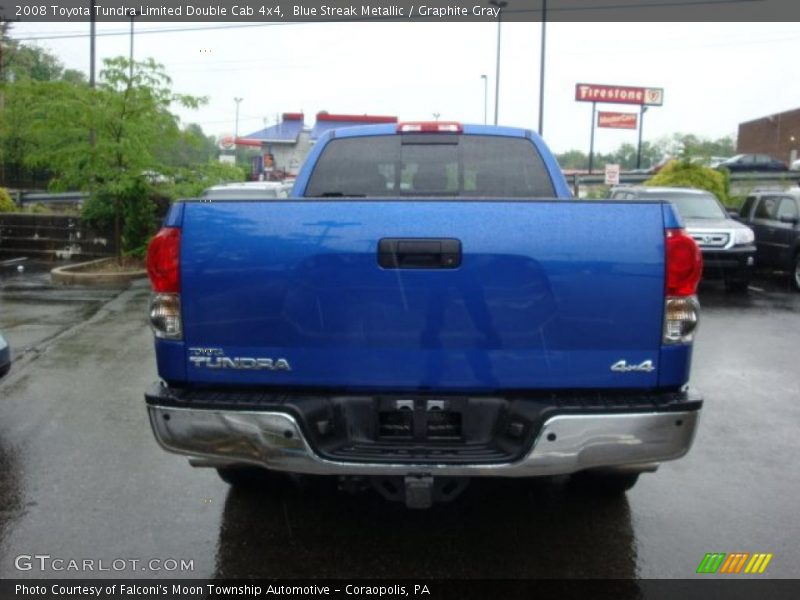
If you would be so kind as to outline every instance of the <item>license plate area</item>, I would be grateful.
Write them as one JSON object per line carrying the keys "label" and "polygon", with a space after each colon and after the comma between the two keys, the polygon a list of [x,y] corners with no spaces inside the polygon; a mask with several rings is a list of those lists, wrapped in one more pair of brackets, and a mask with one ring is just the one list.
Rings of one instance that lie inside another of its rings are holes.
{"label": "license plate area", "polygon": [[458,441],[463,439],[463,413],[464,399],[393,399],[381,398],[378,403],[376,432],[379,441],[404,441],[414,442],[435,441]]}

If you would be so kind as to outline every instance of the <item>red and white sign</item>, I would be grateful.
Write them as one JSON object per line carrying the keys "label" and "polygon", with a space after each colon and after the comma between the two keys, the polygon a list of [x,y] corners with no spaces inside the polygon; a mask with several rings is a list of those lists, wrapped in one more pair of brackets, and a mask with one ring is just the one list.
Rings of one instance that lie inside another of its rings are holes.
{"label": "red and white sign", "polygon": [[576,83],[575,101],[631,104],[642,105],[663,105],[663,88],[647,88],[627,86],[621,86],[598,84],[590,84]]}
{"label": "red and white sign", "polygon": [[618,185],[620,181],[620,164],[607,164],[604,171],[605,177],[604,181],[606,185]]}
{"label": "red and white sign", "polygon": [[612,112],[598,111],[598,117],[597,126],[601,128],[633,129],[637,128],[638,115],[636,113]]}
{"label": "red and white sign", "polygon": [[219,148],[223,150],[231,150],[235,148],[235,140],[233,134],[226,134],[219,137],[218,144]]}

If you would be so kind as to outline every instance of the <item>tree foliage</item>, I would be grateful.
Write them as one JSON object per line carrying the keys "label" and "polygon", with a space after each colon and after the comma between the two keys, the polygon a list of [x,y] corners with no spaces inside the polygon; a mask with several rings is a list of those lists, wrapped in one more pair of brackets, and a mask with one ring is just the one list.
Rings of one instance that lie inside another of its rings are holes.
{"label": "tree foliage", "polygon": [[[642,145],[641,168],[647,168],[656,164],[666,157],[707,159],[713,156],[731,156],[735,154],[735,141],[731,135],[714,140],[704,139],[692,134],[675,133],[671,136],[660,138],[654,142],[644,141]],[[610,153],[596,153],[594,157],[594,167],[600,170],[604,164],[619,164],[623,170],[631,170],[637,168],[637,146],[631,143],[623,143],[614,151]],[[563,169],[584,170],[588,169],[589,155],[579,150],[572,150],[555,156]]]}
{"label": "tree foliage", "polygon": [[126,58],[105,59],[96,90],[62,81],[31,83],[26,91],[28,110],[21,133],[29,145],[25,152],[26,164],[36,167],[46,166],[52,173],[50,187],[54,189],[76,189],[90,191],[92,200],[87,203],[86,217],[100,224],[106,223],[111,213],[116,226],[121,249],[128,253],[141,251],[153,227],[152,173],[160,173],[162,153],[179,143],[183,135],[176,116],[170,110],[177,105],[192,108],[199,106],[205,99],[172,93],[170,79],[161,66],[151,59],[132,64]]}
{"label": "tree foliage", "polygon": [[725,204],[729,204],[729,183],[725,173],[707,167],[692,163],[687,160],[674,160],[665,165],[658,173],[644,183],[645,185],[654,186],[679,187],[691,187],[706,190],[714,194]]}
{"label": "tree foliage", "polygon": [[131,63],[123,57],[105,60],[95,90],[86,85],[84,73],[64,68],[57,57],[38,47],[25,45],[9,38],[9,23],[0,23],[0,44],[2,48],[0,67],[0,99],[5,110],[0,110],[0,156],[3,179],[27,183],[36,178],[44,179],[51,190],[81,190],[91,192],[84,210],[84,217],[100,226],[115,226],[119,248],[126,253],[141,254],[154,226],[157,208],[163,211],[170,200],[182,196],[197,196],[204,187],[227,181],[242,181],[246,175],[242,169],[217,163],[218,151],[214,138],[206,135],[198,124],[182,126],[173,111],[175,107],[196,108],[204,102],[203,98],[173,93],[171,81],[162,66],[151,60]]}
{"label": "tree foliage", "polygon": [[207,136],[199,125],[191,123],[182,128],[172,146],[162,146],[157,153],[158,160],[163,169],[167,170],[177,168],[187,168],[197,165],[204,165],[218,158],[219,152],[214,136]]}
{"label": "tree foliage", "polygon": [[27,182],[48,178],[47,167],[32,168],[25,159],[31,143],[26,139],[23,127],[32,117],[31,110],[34,98],[32,92],[37,83],[63,82],[72,85],[85,86],[86,78],[82,72],[71,69],[64,69],[63,65],[56,56],[41,48],[23,44],[9,37],[11,23],[0,21],[0,109],[0,162],[4,181]]}
{"label": "tree foliage", "polygon": [[17,208],[10,195],[5,188],[0,188],[0,213],[9,212],[13,212],[17,210]]}
{"label": "tree foliage", "polygon": [[708,158],[713,156],[726,157],[732,156],[736,153],[735,142],[732,136],[728,136],[716,139],[717,140],[704,139],[692,134],[674,134],[671,138],[667,138],[663,145],[672,147],[671,153],[682,158]]}
{"label": "tree foliage", "polygon": [[43,49],[33,45],[27,45],[9,37],[11,23],[4,21],[0,21],[0,41],[2,62],[0,62],[0,80],[10,82],[28,79],[39,81],[54,81],[61,80],[77,84],[86,84],[86,77],[82,72],[72,69],[65,69],[60,60],[53,54]]}

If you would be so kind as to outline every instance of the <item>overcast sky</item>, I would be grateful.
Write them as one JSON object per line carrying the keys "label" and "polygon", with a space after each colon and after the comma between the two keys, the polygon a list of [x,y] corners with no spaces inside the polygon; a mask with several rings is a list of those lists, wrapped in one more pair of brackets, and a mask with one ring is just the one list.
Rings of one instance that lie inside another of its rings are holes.
{"label": "overcast sky", "polygon": [[[484,85],[480,74],[489,75],[489,120],[493,118],[496,35],[495,23],[320,23],[299,25],[289,24],[199,32],[136,34],[135,58],[151,57],[164,64],[178,92],[208,97],[208,105],[196,111],[179,111],[183,123],[198,122],[209,134],[233,133],[236,97],[242,97],[239,131],[241,136],[273,123],[280,112],[304,111],[309,126],[320,109],[338,113],[396,115],[402,120],[429,120],[435,112],[444,120],[484,122]],[[712,138],[736,134],[738,123],[800,106],[800,78],[793,71],[800,52],[800,23],[548,23],[544,137],[556,153],[571,149],[589,150],[591,104],[573,101],[576,82],[665,88],[665,105],[648,110],[644,124],[644,140],[654,140],[675,132],[692,133]],[[499,123],[535,129],[538,121],[540,23],[505,23],[503,30]],[[85,38],[31,41],[57,54],[67,67],[88,71],[89,39]],[[88,32],[88,23],[24,23],[13,25],[13,37],[41,36],[62,32]],[[128,35],[97,37],[98,69],[102,58],[128,54]],[[596,150],[609,151],[626,141],[635,144],[637,132],[602,129],[596,132]],[[143,23],[135,25],[138,32],[166,27],[206,27],[212,24]],[[100,23],[97,31],[127,31],[126,23]],[[601,110],[637,110],[623,105],[598,105]]]}

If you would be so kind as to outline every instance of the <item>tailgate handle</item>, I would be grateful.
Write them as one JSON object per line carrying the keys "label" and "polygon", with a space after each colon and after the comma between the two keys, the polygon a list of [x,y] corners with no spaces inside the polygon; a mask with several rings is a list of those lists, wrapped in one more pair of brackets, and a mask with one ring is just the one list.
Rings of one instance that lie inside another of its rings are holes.
{"label": "tailgate handle", "polygon": [[381,267],[389,269],[450,269],[459,267],[461,263],[461,243],[459,239],[445,238],[432,239],[428,238],[384,238],[378,241],[378,262]]}

